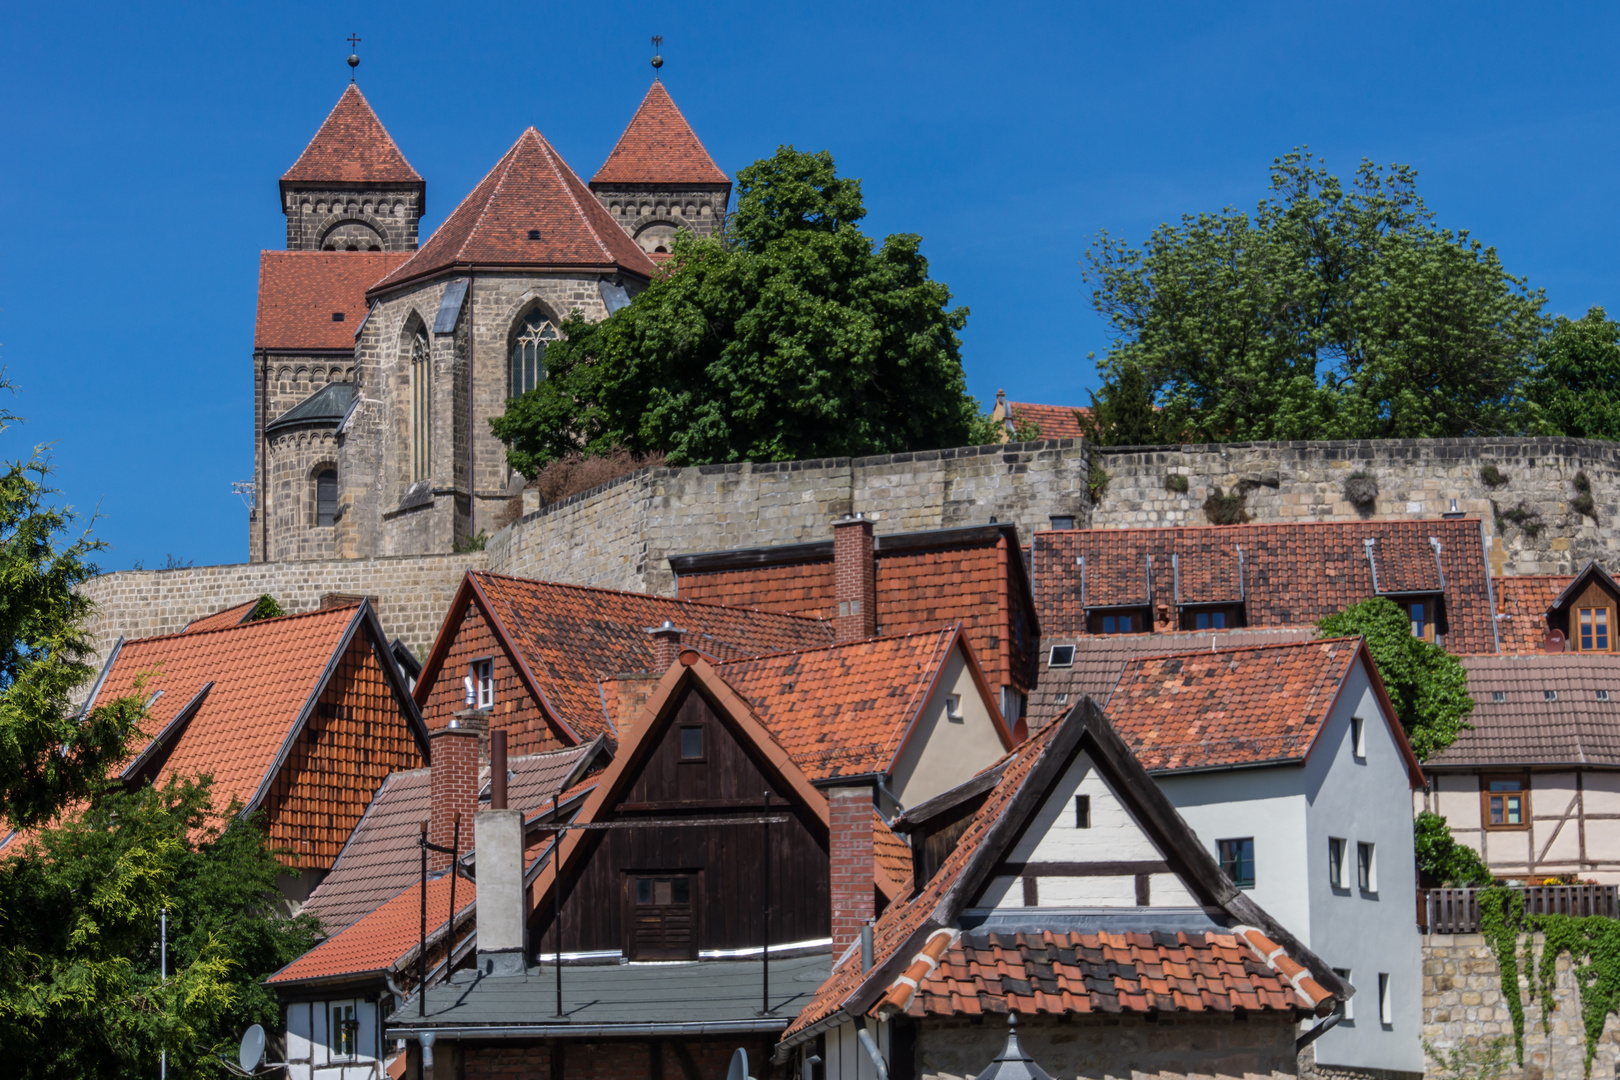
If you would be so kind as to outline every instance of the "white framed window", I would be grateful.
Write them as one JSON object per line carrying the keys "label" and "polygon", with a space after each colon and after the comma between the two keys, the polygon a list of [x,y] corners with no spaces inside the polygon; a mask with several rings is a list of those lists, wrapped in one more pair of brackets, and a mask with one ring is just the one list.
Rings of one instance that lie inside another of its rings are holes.
{"label": "white framed window", "polygon": [[357,1055],[359,1019],[356,1013],[356,1001],[331,1001],[328,1006],[329,1021],[327,1033],[328,1054],[330,1059],[354,1059]]}
{"label": "white framed window", "polygon": [[1351,743],[1353,756],[1359,760],[1364,761],[1366,757],[1365,733],[1366,723],[1364,718],[1358,715],[1351,718]]}
{"label": "white framed window", "polygon": [[[1354,1021],[1354,996],[1343,1002],[1343,1022],[1350,1023]],[[1333,973],[1346,983],[1353,985],[1352,973],[1351,969],[1341,968],[1333,968]]]}
{"label": "white framed window", "polygon": [[478,709],[488,709],[494,705],[493,663],[491,658],[472,661],[469,673],[474,683],[475,697],[474,707]]}
{"label": "white framed window", "polygon": [[948,694],[945,699],[947,720],[960,721],[964,718],[961,709],[961,696],[957,694]]}
{"label": "white framed window", "polygon": [[1073,666],[1075,651],[1075,645],[1055,645],[1050,648],[1048,666],[1052,668],[1065,668]]}
{"label": "white framed window", "polygon": [[1328,850],[1329,862],[1330,885],[1334,890],[1346,889],[1346,864],[1347,842],[1344,838],[1330,837]]}
{"label": "white framed window", "polygon": [[1390,978],[1389,973],[1378,973],[1378,999],[1381,1024],[1388,1027],[1393,1025],[1393,1017],[1391,997]]}
{"label": "white framed window", "polygon": [[1357,842],[1357,880],[1359,889],[1363,892],[1372,893],[1377,892],[1377,882],[1374,844],[1369,842]]}

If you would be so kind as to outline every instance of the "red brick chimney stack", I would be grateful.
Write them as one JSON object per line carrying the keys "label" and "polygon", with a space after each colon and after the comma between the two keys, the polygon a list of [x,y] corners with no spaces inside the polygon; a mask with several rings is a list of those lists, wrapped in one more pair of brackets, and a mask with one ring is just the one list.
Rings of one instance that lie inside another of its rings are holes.
{"label": "red brick chimney stack", "polygon": [[491,787],[490,810],[507,810],[508,780],[508,759],[507,732],[503,729],[496,729],[490,733]]}
{"label": "red brick chimney stack", "polygon": [[674,626],[671,620],[665,619],[661,626],[646,628],[646,632],[652,637],[652,665],[651,669],[654,674],[661,675],[676,662],[681,650],[681,640],[684,630]]}
{"label": "red brick chimney stack", "polygon": [[835,640],[839,643],[861,640],[876,635],[874,546],[871,521],[860,513],[833,522],[836,603]]}
{"label": "red brick chimney stack", "polygon": [[874,790],[870,784],[845,784],[825,788],[829,804],[830,832],[830,877],[832,954],[836,959],[859,937],[862,929],[875,915],[874,882],[873,800]]}
{"label": "red brick chimney stack", "polygon": [[[463,853],[471,847],[473,814],[478,808],[480,741],[478,729],[457,725],[430,732],[430,797],[429,842],[448,848],[452,846],[456,813],[462,814],[460,846]],[[430,850],[429,869],[435,871],[449,868],[451,856]]]}

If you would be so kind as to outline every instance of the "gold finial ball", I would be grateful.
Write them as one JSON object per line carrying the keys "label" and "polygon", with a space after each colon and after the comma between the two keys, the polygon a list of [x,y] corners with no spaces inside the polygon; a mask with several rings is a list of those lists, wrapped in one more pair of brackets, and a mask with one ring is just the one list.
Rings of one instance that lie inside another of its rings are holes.
{"label": "gold finial ball", "polygon": [[353,53],[348,57],[348,64],[352,69],[357,68],[360,62],[357,54]]}
{"label": "gold finial ball", "polygon": [[664,63],[661,56],[655,54],[651,61],[651,64],[655,70],[660,69]]}

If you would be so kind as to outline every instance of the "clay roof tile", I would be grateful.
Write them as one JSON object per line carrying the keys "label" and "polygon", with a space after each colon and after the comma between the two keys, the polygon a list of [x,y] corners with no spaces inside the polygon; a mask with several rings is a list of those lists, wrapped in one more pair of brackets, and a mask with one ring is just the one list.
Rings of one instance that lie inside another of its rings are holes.
{"label": "clay roof tile", "polygon": [[655,79],[639,107],[605,163],[592,180],[592,184],[726,184],[730,179],[714,162],[660,81]]}
{"label": "clay roof tile", "polygon": [[408,163],[357,86],[350,83],[315,135],[294,164],[282,177],[283,182],[396,183],[422,183],[422,178]]}

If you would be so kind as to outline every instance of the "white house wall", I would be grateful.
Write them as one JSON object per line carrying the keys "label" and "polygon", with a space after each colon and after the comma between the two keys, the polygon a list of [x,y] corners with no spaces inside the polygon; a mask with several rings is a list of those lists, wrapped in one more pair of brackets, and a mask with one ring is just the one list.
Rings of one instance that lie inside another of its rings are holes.
{"label": "white house wall", "polygon": [[1537,880],[1571,873],[1604,884],[1620,884],[1620,773],[1611,771],[1559,769],[1532,772],[1507,767],[1483,771],[1529,777],[1525,811],[1530,827],[1522,829],[1483,829],[1480,772],[1443,772],[1430,775],[1428,793],[1419,793],[1416,803],[1444,816],[1455,839],[1479,852],[1493,873],[1502,878]]}
{"label": "white house wall", "polygon": [[[981,696],[958,642],[945,662],[938,682],[924,706],[893,771],[891,790],[904,806],[915,806],[970,779],[1006,753],[991,717],[989,705]],[[947,713],[947,696],[958,696],[960,719],[951,719]]]}
{"label": "white house wall", "polygon": [[[293,1002],[285,1006],[287,1053],[289,1080],[380,1080],[383,1074],[382,1059],[384,1055],[378,1027],[377,1003],[346,997],[337,1001]],[[329,1054],[330,1009],[334,1003],[354,1004],[359,1027],[356,1036],[356,1055],[352,1058],[332,1059]]]}
{"label": "white house wall", "polygon": [[[876,1068],[870,1056],[859,1043],[857,1029],[852,1021],[826,1031],[824,1040],[825,1046],[823,1053],[825,1080],[879,1080]],[[867,1021],[882,1056],[888,1061],[890,1054],[889,1025],[885,1022]]]}

